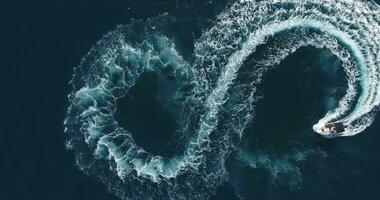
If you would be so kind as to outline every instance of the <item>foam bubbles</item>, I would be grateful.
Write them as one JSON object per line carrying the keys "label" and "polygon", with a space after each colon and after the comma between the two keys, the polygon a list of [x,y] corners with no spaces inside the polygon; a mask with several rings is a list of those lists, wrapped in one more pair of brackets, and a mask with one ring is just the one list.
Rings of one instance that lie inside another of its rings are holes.
{"label": "foam bubbles", "polygon": [[[72,81],[73,91],[69,96],[70,104],[65,122],[65,132],[68,138],[67,147],[76,151],[78,166],[87,173],[98,177],[115,193],[122,199],[207,199],[228,176],[224,164],[231,152],[237,150],[247,124],[254,119],[254,104],[259,98],[256,93],[256,86],[261,83],[261,78],[264,73],[301,47],[310,46],[329,49],[342,63],[346,76],[348,85],[346,93],[333,109],[315,124],[314,128],[333,122],[341,122],[348,126],[342,136],[352,136],[364,131],[373,121],[375,110],[380,101],[379,73],[380,55],[380,9],[378,5],[359,1],[327,0],[273,0],[265,1],[241,0],[234,3],[217,17],[215,24],[196,41],[193,62],[186,61],[177,50],[174,42],[161,31],[162,19],[122,26],[104,36],[83,59],[81,65],[75,69]],[[129,89],[133,87],[142,74],[148,72],[161,76],[170,74],[178,86],[172,98],[167,98],[168,101],[175,101],[181,109],[181,132],[187,140],[183,152],[171,157],[155,155],[138,146],[127,128],[121,128],[115,118],[117,100],[128,94]],[[251,68],[252,83],[236,86],[240,92],[233,94],[229,91],[238,81],[238,75],[244,62],[262,45],[268,44],[272,37],[285,31],[287,38],[280,44],[268,46],[268,53]],[[291,173],[301,176],[297,166],[290,161],[294,158],[284,157],[275,162],[261,154],[239,154],[244,163],[254,168],[258,165],[265,165],[270,172],[275,175],[282,172]],[[228,115],[228,123],[220,124],[222,115]],[[229,109],[222,108],[229,101],[233,101]]]}

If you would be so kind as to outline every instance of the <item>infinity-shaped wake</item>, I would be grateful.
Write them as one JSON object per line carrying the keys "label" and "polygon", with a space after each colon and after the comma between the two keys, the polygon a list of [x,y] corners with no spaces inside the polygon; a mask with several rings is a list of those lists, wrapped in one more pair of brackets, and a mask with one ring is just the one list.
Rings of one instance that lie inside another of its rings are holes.
{"label": "infinity-shaped wake", "polygon": [[[313,128],[317,128],[333,122],[341,122],[347,127],[341,136],[352,136],[365,130],[373,122],[375,110],[380,101],[379,73],[380,55],[380,7],[373,3],[356,1],[330,0],[292,0],[242,1],[233,4],[218,16],[214,26],[203,34],[195,44],[193,63],[186,62],[177,51],[173,42],[165,36],[162,30],[161,20],[145,23],[141,22],[127,26],[121,26],[103,37],[84,58],[80,66],[76,68],[71,83],[74,89],[69,96],[70,104],[65,122],[65,131],[68,136],[67,147],[76,151],[78,166],[87,173],[98,176],[114,192],[123,199],[207,199],[226,178],[227,173],[224,164],[232,149],[236,149],[248,123],[253,120],[255,104],[257,100],[256,87],[260,82],[263,74],[301,47],[312,46],[319,48],[327,48],[340,59],[347,77],[347,91],[336,108],[328,112]],[[117,100],[125,96],[143,73],[155,73],[164,79],[170,77],[176,84],[167,100],[169,105],[176,104],[175,108],[181,115],[179,119],[181,126],[179,132],[188,137],[184,150],[170,158],[152,154],[137,145],[128,129],[121,128],[115,118]],[[263,58],[255,62],[251,72],[252,81],[248,84],[237,85],[239,72],[242,66],[249,56],[256,52],[257,47],[264,44],[268,45]],[[287,34],[275,45],[268,43],[277,34]],[[226,103],[233,105],[233,109],[224,109]],[[240,88],[234,94],[230,93],[231,88]],[[224,122],[220,123],[222,115]]]}

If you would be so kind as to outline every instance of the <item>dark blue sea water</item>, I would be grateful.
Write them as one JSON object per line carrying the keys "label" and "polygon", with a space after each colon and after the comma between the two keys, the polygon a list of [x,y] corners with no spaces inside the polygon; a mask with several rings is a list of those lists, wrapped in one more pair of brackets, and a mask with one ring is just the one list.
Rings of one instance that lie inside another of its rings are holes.
{"label": "dark blue sea water", "polygon": [[[81,170],[81,165],[77,163],[76,156],[81,150],[67,150],[65,144],[69,138],[64,132],[64,122],[70,102],[67,96],[74,90],[69,83],[76,67],[80,64],[81,60],[104,34],[115,29],[119,25],[125,25],[155,19],[160,16],[169,21],[166,32],[174,41],[178,50],[187,61],[194,57],[194,43],[216,21],[215,17],[233,1],[171,0],[57,0],[43,1],[2,0],[0,4],[0,50],[2,61],[2,122],[0,136],[0,200],[115,200],[120,198],[108,189],[105,183],[95,176],[104,176],[103,171],[91,171]],[[255,105],[255,117],[247,126],[238,148],[231,150],[225,161],[226,174],[221,184],[209,195],[211,200],[261,199],[379,199],[380,159],[378,155],[380,151],[380,121],[378,117],[368,129],[353,137],[326,139],[314,133],[311,127],[329,110],[334,108],[344,93],[347,85],[341,61],[326,48],[318,49],[307,45],[301,48],[263,75],[262,82],[257,88],[257,94],[264,97]],[[171,102],[170,95],[178,86],[175,78],[169,75],[163,79],[156,73],[144,73],[125,97],[118,100],[115,118],[121,127],[129,129],[137,145],[151,153],[170,157],[184,150],[189,138],[180,136],[176,131],[182,126],[180,106]],[[265,45],[258,47],[258,54],[252,55],[244,62],[238,77],[239,84],[251,83],[252,79],[247,75],[260,52],[265,52]],[[164,199],[146,187],[141,193],[154,199]],[[229,121],[228,111],[235,100],[231,100],[222,109],[227,113],[223,120]],[[229,90],[233,95],[238,89],[238,83]],[[202,184],[192,190],[202,190]],[[103,166],[99,166],[99,170],[108,170]],[[127,184],[124,189],[132,192]],[[211,137],[217,137],[221,130]]]}

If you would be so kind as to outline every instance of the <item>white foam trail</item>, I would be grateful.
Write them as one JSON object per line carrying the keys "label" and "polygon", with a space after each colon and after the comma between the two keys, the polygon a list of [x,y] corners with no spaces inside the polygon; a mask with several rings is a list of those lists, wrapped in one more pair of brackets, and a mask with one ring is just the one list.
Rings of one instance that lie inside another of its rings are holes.
{"label": "white foam trail", "polygon": [[[65,121],[65,131],[69,136],[68,147],[82,151],[81,140],[94,152],[94,157],[110,161],[110,167],[124,182],[132,178],[142,181],[148,180],[154,183],[169,182],[186,173],[194,174],[192,181],[200,180],[211,181],[211,176],[217,183],[224,174],[205,174],[197,179],[195,177],[210,158],[206,158],[207,152],[212,152],[210,135],[218,129],[222,107],[230,98],[229,90],[236,81],[241,67],[248,57],[256,51],[257,47],[267,43],[268,39],[277,34],[294,30],[300,30],[298,39],[289,37],[289,41],[275,49],[275,55],[266,55],[269,59],[251,67],[257,79],[248,85],[252,93],[232,112],[245,114],[233,116],[244,119],[233,119],[236,123],[223,130],[227,136],[232,133],[242,135],[246,126],[253,118],[251,112],[254,108],[253,104],[257,99],[255,91],[262,75],[268,68],[280,62],[300,47],[311,45],[317,48],[327,48],[341,60],[347,77],[348,88],[346,94],[339,102],[337,107],[326,114],[314,127],[319,127],[332,122],[342,122],[348,127],[342,136],[351,136],[362,132],[373,122],[374,110],[380,103],[379,71],[380,57],[380,7],[374,3],[350,0],[270,0],[264,1],[242,0],[234,3],[218,16],[216,24],[198,39],[195,45],[195,59],[193,67],[176,51],[175,44],[167,38],[156,34],[146,34],[147,39],[140,43],[132,45],[126,36],[129,31],[122,28],[105,36],[89,53],[83,60],[82,65],[76,68],[72,83],[75,91],[69,96],[71,104],[68,110],[68,117]],[[195,107],[193,115],[200,115],[197,127],[190,127],[193,122],[184,125],[185,131],[193,130],[184,152],[170,158],[151,154],[136,144],[130,132],[119,127],[114,117],[116,109],[116,100],[126,94],[143,72],[160,72],[170,66],[179,82],[191,82],[195,85],[191,95],[186,100],[201,105],[198,111]],[[224,140],[226,147],[232,141]],[[221,157],[217,162],[224,162],[225,158]],[[220,155],[228,155],[227,150]],[[82,156],[82,152],[78,152],[78,157]]]}

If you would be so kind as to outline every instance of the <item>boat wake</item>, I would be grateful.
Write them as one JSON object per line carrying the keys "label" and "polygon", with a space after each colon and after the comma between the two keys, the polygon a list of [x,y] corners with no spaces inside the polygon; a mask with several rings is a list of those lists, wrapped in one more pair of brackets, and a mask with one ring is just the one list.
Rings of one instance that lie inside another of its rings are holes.
{"label": "boat wake", "polygon": [[[83,59],[81,65],[75,69],[71,83],[73,90],[69,97],[70,103],[65,121],[65,132],[68,138],[66,146],[76,152],[77,165],[85,172],[98,177],[107,185],[108,189],[123,199],[208,199],[228,177],[225,163],[232,151],[239,149],[239,143],[248,124],[254,119],[255,105],[259,98],[255,91],[266,71],[274,67],[301,47],[310,46],[329,49],[342,63],[347,82],[347,90],[334,109],[329,112],[313,126],[314,130],[331,123],[342,123],[346,128],[340,136],[352,136],[364,131],[374,120],[376,109],[380,101],[379,73],[380,55],[380,7],[372,2],[333,0],[276,0],[264,1],[242,0],[234,3],[218,16],[212,28],[204,32],[196,42],[192,60],[186,61],[170,38],[165,35],[165,17],[118,27],[100,40]],[[164,101],[181,115],[178,119],[180,126],[177,134],[183,134],[186,139],[184,150],[171,157],[152,154],[138,145],[133,138],[131,131],[120,126],[115,117],[118,100],[126,95],[144,73],[154,73],[161,77],[159,83],[169,79],[175,82],[175,86],[169,89],[170,93]],[[249,83],[239,84],[239,74],[242,66],[249,56],[256,53],[256,49],[263,44],[267,45],[263,58],[255,60],[249,73]],[[247,165],[253,165],[256,156],[244,153]]]}

